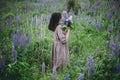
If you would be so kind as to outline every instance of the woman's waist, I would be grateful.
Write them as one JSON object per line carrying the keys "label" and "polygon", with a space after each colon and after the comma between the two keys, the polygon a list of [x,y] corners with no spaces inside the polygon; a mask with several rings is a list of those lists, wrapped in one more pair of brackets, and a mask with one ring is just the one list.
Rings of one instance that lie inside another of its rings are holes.
{"label": "woman's waist", "polygon": [[62,43],[59,41],[55,41],[52,43]]}
{"label": "woman's waist", "polygon": [[58,41],[54,41],[53,44],[61,44],[64,45],[68,43],[63,44],[62,42]]}

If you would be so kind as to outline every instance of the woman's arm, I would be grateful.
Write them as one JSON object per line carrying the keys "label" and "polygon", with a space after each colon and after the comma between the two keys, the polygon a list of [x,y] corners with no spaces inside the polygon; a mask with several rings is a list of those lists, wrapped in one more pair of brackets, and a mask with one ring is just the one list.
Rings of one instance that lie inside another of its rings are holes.
{"label": "woman's arm", "polygon": [[67,39],[68,39],[70,31],[70,28],[68,26],[66,29],[66,34],[65,34]]}
{"label": "woman's arm", "polygon": [[70,29],[71,28],[67,27],[65,33],[63,32],[60,25],[57,27],[57,32],[59,39],[62,43],[66,43],[68,40]]}

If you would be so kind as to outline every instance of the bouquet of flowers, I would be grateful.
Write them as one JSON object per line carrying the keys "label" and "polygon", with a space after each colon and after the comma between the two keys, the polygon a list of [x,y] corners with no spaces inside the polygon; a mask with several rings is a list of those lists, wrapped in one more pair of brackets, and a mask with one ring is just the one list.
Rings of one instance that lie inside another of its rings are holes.
{"label": "bouquet of flowers", "polygon": [[60,19],[60,23],[66,25],[66,26],[71,28],[72,22],[73,24],[72,20],[72,16],[68,17],[68,15],[66,11],[63,11],[61,21]]}

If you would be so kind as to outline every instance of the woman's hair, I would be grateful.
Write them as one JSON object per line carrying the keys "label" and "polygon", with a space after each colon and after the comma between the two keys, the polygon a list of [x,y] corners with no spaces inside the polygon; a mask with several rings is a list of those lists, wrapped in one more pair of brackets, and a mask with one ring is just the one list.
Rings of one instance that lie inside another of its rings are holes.
{"label": "woman's hair", "polygon": [[56,12],[52,14],[49,22],[48,29],[52,31],[55,31],[56,28],[59,23],[59,22],[61,18],[61,13],[57,12]]}

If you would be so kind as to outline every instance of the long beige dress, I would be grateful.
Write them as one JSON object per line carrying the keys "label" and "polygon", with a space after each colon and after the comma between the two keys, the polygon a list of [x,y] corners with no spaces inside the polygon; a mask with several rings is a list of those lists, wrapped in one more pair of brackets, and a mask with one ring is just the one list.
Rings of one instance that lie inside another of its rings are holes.
{"label": "long beige dress", "polygon": [[65,35],[61,28],[61,25],[58,25],[56,28],[56,29],[53,33],[54,40],[52,48],[52,67],[58,68],[59,67],[63,65],[66,65],[70,63],[69,56],[68,43],[67,45],[68,40]]}

